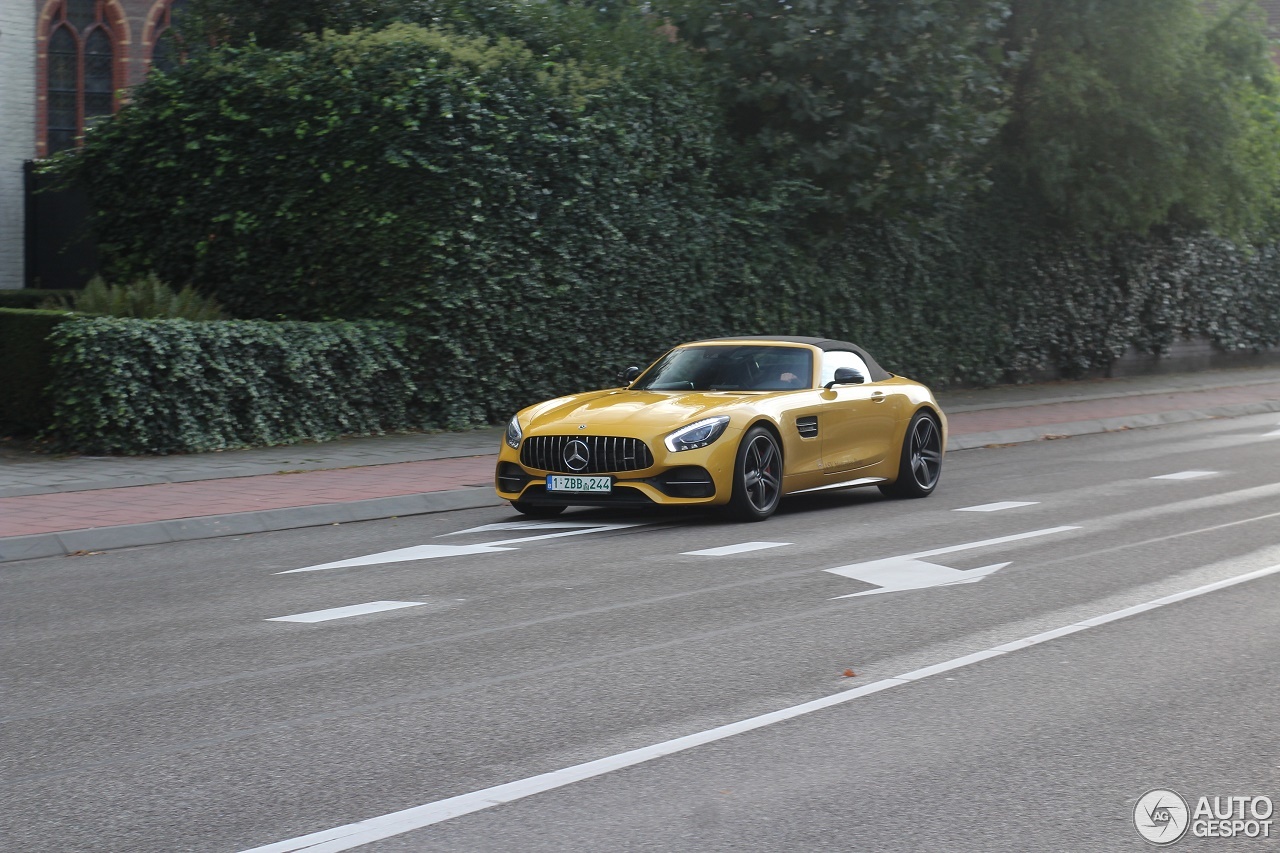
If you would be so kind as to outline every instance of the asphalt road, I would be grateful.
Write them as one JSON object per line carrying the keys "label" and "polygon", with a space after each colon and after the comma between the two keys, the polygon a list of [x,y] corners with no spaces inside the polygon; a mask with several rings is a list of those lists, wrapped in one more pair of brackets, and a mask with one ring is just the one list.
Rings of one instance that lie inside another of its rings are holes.
{"label": "asphalt road", "polygon": [[[939,492],[925,501],[889,502],[873,490],[794,499],[767,523],[741,526],[713,516],[571,512],[542,528],[495,508],[5,564],[0,579],[0,849],[19,851],[190,851],[301,850],[442,851],[1148,850],[1133,824],[1134,805],[1148,789],[1169,788],[1185,797],[1280,796],[1280,420],[1272,414],[949,454]],[[1265,850],[1280,847],[1280,814],[1268,840],[1183,837],[1177,850]],[[396,608],[311,622],[274,620],[376,602],[397,602]],[[1259,572],[1259,576],[1181,598],[1182,593]]]}

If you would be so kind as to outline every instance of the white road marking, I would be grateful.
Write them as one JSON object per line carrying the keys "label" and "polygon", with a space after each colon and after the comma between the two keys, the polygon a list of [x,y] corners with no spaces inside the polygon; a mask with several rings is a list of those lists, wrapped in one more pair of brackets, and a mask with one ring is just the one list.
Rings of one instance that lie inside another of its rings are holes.
{"label": "white road marking", "polygon": [[273,621],[307,623],[314,623],[386,611],[424,605],[425,602],[379,601],[280,617],[269,618],[263,621]]}
{"label": "white road marking", "polygon": [[1280,428],[1271,432],[1265,433],[1262,437],[1280,437]]}
{"label": "white road marking", "polygon": [[440,534],[435,538],[499,530],[548,529],[583,528],[596,528],[604,526],[599,522],[571,521],[515,521],[489,524],[444,534]]}
{"label": "white road marking", "polygon": [[975,512],[992,512],[1033,505],[1037,505],[1039,502],[1005,501],[954,509],[953,511]]}
{"label": "white road marking", "polygon": [[439,545],[420,545],[291,570],[275,573],[282,574],[317,571],[342,568],[445,557],[498,552],[514,549],[482,544],[461,546]]}
{"label": "white road marking", "polygon": [[903,556],[909,558],[918,559],[1001,544],[1079,529],[1079,526],[1059,526],[1000,537],[920,552]]}
{"label": "white road marking", "polygon": [[296,838],[257,847],[243,853],[336,853],[578,782],[850,702],[860,698],[1096,627],[1153,609],[1280,572],[1280,564],[1167,596],[1016,640],[794,706],[689,735],[520,780],[444,799]]}
{"label": "white road marking", "polygon": [[1160,479],[1177,480],[1190,479],[1213,475],[1220,472],[1210,471],[1190,470],[1152,477],[1149,479]]}
{"label": "white road marking", "polygon": [[561,532],[537,535],[470,545],[442,545],[426,544],[285,571],[275,574],[284,574],[316,571],[446,557],[500,552],[515,549],[509,546],[519,543],[641,526],[637,523],[611,524],[594,523],[589,526]]}
{"label": "white road marking", "polygon": [[1076,526],[1064,526],[1033,531],[905,555],[857,563],[825,570],[831,573],[877,585],[877,589],[836,597],[832,600],[939,586],[976,582],[1011,564],[1006,562],[968,570],[959,570],[926,562],[923,558],[936,556],[1080,529]]}
{"label": "white road marking", "polygon": [[774,542],[747,542],[738,544],[687,552],[682,552],[682,555],[705,556],[724,556],[790,545],[794,543]]}
{"label": "white road marking", "polygon": [[941,586],[974,583],[1007,566],[1010,562],[999,563],[969,570],[961,570],[903,557],[898,557],[827,570],[839,575],[877,585],[876,589],[836,597],[832,600]]}

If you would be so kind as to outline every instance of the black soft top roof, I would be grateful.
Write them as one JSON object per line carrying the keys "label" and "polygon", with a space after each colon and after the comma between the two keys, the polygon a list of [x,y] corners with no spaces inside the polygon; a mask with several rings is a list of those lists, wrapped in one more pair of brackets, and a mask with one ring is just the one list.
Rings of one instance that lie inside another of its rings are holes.
{"label": "black soft top roof", "polygon": [[745,335],[724,338],[710,339],[704,342],[737,341],[749,341],[795,343],[811,345],[826,351],[850,351],[860,356],[867,366],[871,374],[867,379],[874,382],[890,378],[891,374],[884,370],[864,348],[850,342],[836,340],[824,337],[790,336]]}

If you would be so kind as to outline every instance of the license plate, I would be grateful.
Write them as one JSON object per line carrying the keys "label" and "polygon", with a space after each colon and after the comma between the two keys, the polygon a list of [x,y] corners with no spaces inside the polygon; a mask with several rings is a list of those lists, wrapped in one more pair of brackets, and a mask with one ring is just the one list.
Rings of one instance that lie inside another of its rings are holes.
{"label": "license plate", "polygon": [[612,482],[611,478],[607,476],[569,476],[553,475],[547,477],[546,486],[547,491],[607,493],[611,492]]}

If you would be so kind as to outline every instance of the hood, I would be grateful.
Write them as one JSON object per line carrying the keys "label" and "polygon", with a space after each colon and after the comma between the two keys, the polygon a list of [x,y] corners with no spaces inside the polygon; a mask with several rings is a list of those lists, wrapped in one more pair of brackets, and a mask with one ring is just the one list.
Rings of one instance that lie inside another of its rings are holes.
{"label": "hood", "polygon": [[685,424],[713,414],[729,414],[729,408],[740,407],[744,401],[764,395],[760,393],[716,392],[661,392],[612,389],[585,393],[555,399],[529,408],[521,419],[527,434],[531,430],[548,433],[579,432],[579,427],[585,423],[587,434],[599,434],[598,427],[642,436],[653,430],[675,429]]}

